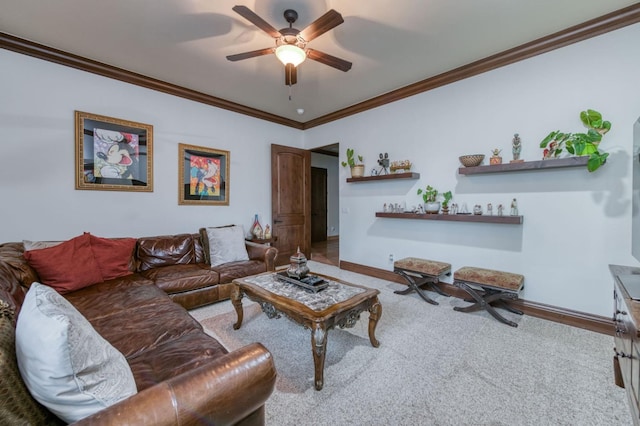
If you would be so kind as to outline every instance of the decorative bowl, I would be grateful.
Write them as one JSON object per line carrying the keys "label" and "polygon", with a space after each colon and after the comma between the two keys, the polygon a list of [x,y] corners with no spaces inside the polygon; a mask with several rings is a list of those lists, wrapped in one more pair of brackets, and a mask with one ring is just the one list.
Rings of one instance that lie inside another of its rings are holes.
{"label": "decorative bowl", "polygon": [[482,162],[484,159],[485,155],[483,154],[475,154],[473,155],[464,155],[459,157],[459,161],[466,167],[472,167],[479,166]]}

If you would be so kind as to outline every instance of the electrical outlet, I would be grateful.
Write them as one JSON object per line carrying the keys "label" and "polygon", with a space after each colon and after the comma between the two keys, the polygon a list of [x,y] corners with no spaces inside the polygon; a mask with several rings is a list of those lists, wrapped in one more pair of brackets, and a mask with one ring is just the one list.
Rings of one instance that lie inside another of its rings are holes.
{"label": "electrical outlet", "polygon": [[394,260],[394,256],[393,254],[389,254],[389,262],[393,262]]}

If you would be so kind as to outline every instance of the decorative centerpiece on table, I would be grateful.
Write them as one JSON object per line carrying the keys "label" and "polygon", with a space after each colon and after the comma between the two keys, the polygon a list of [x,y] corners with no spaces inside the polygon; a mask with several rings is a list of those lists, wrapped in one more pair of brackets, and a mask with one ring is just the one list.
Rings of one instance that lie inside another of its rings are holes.
{"label": "decorative centerpiece on table", "polygon": [[307,276],[310,270],[307,264],[307,259],[305,255],[301,252],[299,246],[296,253],[290,257],[290,265],[287,271],[287,275],[292,278],[300,280]]}

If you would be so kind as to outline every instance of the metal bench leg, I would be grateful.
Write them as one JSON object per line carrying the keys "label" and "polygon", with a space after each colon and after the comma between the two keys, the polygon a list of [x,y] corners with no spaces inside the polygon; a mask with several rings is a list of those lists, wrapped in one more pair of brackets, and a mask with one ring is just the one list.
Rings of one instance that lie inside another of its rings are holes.
{"label": "metal bench leg", "polygon": [[439,305],[439,303],[430,298],[424,293],[420,287],[416,282],[413,277],[407,274],[401,270],[393,271],[404,277],[408,281],[409,288],[405,290],[398,290],[393,293],[398,294],[406,295],[412,291],[416,291],[416,292],[422,299],[431,304],[435,305]]}
{"label": "metal bench leg", "polygon": [[503,298],[509,298],[513,299],[516,295],[488,289],[483,289],[484,293],[482,296],[474,289],[465,283],[458,281],[455,284],[470,294],[476,303],[466,307],[454,307],[454,311],[465,312],[473,312],[483,308],[496,319],[502,323],[509,325],[516,328],[518,324],[502,316],[490,303],[501,303]]}

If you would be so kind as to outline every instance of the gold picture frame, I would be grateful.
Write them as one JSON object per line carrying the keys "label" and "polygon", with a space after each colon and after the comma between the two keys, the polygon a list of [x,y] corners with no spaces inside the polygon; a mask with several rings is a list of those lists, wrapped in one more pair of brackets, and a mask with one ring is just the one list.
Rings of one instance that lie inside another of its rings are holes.
{"label": "gold picture frame", "polygon": [[229,206],[230,184],[229,180],[230,174],[230,152],[228,151],[179,143],[179,149],[178,168],[179,172],[178,177],[178,205],[214,205]]}
{"label": "gold picture frame", "polygon": [[75,155],[76,159],[75,188],[79,190],[101,190],[120,191],[153,192],[153,126],[146,124],[79,111],[75,111]]}

